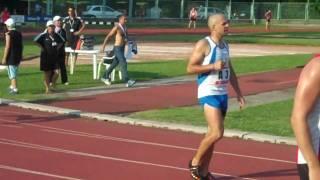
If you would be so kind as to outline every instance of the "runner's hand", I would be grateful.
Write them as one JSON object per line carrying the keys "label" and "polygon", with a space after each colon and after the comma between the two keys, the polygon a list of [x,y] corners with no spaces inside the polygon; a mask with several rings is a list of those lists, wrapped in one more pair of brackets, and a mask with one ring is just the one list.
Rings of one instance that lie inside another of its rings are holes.
{"label": "runner's hand", "polygon": [[219,60],[217,61],[213,64],[213,66],[214,70],[219,71],[223,69],[224,67],[224,62],[220,60]]}
{"label": "runner's hand", "polygon": [[239,107],[241,111],[244,107],[246,103],[244,97],[242,96],[238,96],[237,99],[239,103]]}

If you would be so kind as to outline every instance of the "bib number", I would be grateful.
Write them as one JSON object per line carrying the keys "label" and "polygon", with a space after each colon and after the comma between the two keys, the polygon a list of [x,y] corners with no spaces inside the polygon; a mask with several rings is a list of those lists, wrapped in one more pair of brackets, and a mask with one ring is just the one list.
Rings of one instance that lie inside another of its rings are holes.
{"label": "bib number", "polygon": [[229,73],[229,69],[224,69],[220,71],[219,71],[218,75],[218,79],[221,80],[228,80],[230,75]]}

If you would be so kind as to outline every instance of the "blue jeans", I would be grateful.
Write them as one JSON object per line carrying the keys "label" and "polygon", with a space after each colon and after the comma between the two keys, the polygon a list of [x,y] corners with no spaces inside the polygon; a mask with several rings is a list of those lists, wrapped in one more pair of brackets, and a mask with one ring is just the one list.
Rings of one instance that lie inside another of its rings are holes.
{"label": "blue jeans", "polygon": [[129,80],[128,76],[127,63],[126,59],[124,55],[125,46],[124,45],[122,46],[114,46],[114,51],[115,57],[114,59],[107,70],[105,72],[103,76],[103,78],[111,80],[110,79],[110,75],[111,73],[114,69],[119,63],[119,67],[122,75],[123,80],[126,82]]}

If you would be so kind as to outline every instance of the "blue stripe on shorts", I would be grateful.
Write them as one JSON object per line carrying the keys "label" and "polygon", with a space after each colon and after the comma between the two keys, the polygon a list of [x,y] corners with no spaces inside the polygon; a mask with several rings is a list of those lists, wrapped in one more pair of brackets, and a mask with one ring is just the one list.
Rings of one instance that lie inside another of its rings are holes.
{"label": "blue stripe on shorts", "polygon": [[221,110],[222,113],[225,117],[226,111],[227,113],[228,103],[228,95],[213,95],[211,96],[207,96],[200,98],[199,99],[199,103],[202,107],[203,106],[206,104],[210,106],[214,107]]}

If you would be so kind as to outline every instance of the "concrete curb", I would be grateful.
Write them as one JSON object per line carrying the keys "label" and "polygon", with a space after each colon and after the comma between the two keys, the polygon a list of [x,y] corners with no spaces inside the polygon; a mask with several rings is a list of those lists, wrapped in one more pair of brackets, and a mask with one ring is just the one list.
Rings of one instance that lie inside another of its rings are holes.
{"label": "concrete curb", "polygon": [[[122,124],[127,124],[139,126],[149,127],[162,128],[172,130],[177,130],[186,132],[190,132],[199,134],[203,134],[207,132],[207,127],[193,126],[173,123],[157,122],[148,120],[136,119],[107,114],[91,113],[87,112],[83,112],[79,110],[69,109],[56,107],[38,104],[29,103],[25,102],[17,102],[12,100],[4,99],[0,99],[0,105],[7,105],[26,109],[30,109],[45,112],[55,113],[65,115],[81,117],[85,118],[94,119],[101,121],[105,121],[114,122]],[[251,140],[279,144],[296,145],[296,142],[294,138],[286,137],[274,136],[270,135],[247,132],[242,132],[244,131],[226,129],[224,135],[225,137],[240,138],[238,139]]]}

